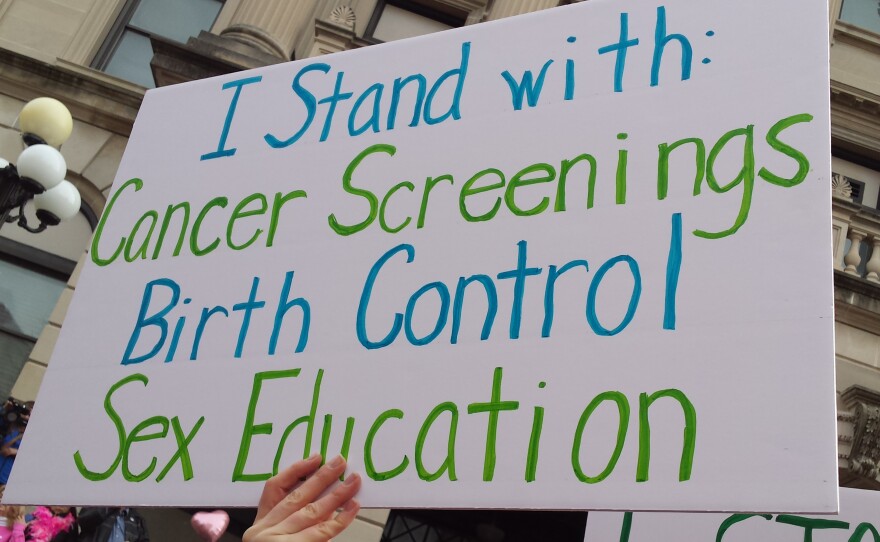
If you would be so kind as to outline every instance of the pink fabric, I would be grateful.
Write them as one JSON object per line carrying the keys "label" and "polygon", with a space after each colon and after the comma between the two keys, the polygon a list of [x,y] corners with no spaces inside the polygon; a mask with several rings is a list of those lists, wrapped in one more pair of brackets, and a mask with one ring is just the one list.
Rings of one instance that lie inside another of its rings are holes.
{"label": "pink fabric", "polygon": [[[48,542],[60,532],[69,530],[74,522],[73,516],[69,513],[62,516],[56,516],[47,508],[39,505],[33,512],[34,519],[30,523],[30,532],[32,540],[36,542]],[[0,542],[5,542],[1,538]]]}
{"label": "pink fabric", "polygon": [[0,526],[0,542],[25,542],[24,532],[25,526],[23,523],[16,523],[12,529],[5,526]]}

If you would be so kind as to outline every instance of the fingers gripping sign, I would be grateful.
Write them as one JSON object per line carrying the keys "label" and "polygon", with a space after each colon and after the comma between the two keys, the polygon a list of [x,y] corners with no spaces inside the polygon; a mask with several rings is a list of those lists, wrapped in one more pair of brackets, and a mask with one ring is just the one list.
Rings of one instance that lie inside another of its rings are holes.
{"label": "fingers gripping sign", "polygon": [[356,473],[348,475],[342,483],[338,483],[339,477],[344,473],[346,465],[344,458],[338,456],[321,467],[321,456],[316,454],[307,459],[297,462],[267,481],[261,496],[254,525],[246,531],[242,542],[325,542],[337,535],[352,523],[360,507],[359,503],[353,499],[360,487],[361,479]]}

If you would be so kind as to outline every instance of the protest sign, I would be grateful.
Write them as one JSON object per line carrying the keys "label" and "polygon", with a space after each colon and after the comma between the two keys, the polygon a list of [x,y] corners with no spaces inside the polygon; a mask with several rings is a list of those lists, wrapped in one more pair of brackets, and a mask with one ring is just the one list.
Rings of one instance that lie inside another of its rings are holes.
{"label": "protest sign", "polygon": [[[677,1],[654,5],[631,1],[596,1],[394,43],[147,92],[48,370],[7,497],[20,502],[187,505],[253,505],[264,481],[281,466],[314,452],[343,453],[366,480],[361,496],[365,506],[756,510],[824,512],[836,510],[836,474],[826,13],[821,3]],[[774,490],[756,494],[756,482]]]}
{"label": "protest sign", "polygon": [[684,540],[695,542],[801,542],[809,540],[825,542],[855,542],[880,540],[880,493],[874,491],[840,488],[840,506],[839,515],[818,517],[787,514],[758,513],[754,514],[698,514],[632,512],[592,512],[588,514],[585,538],[585,542],[677,542]]}

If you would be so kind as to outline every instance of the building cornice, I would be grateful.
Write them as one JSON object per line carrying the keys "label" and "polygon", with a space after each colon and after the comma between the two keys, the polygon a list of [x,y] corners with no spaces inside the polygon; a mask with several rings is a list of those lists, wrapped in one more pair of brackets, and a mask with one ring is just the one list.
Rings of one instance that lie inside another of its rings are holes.
{"label": "building cornice", "polygon": [[0,81],[0,92],[25,101],[41,96],[53,97],[63,102],[70,110],[74,118],[125,137],[129,136],[145,91],[142,87],[112,77],[100,72],[61,60],[54,63],[49,63],[0,47],[0,64],[4,74]]}

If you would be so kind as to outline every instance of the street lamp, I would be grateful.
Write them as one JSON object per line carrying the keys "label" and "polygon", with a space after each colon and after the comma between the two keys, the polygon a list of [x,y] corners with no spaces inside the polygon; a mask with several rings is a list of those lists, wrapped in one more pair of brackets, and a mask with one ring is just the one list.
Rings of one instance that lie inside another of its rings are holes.
{"label": "street lamp", "polygon": [[[19,155],[17,167],[0,157],[0,228],[7,223],[14,223],[32,233],[38,233],[76,215],[80,209],[81,197],[75,186],[64,178],[67,172],[66,163],[58,148],[70,136],[73,124],[71,114],[59,100],[43,97],[28,102],[20,113],[19,124],[25,149]],[[29,226],[24,210],[25,206],[32,199],[40,224],[36,227]]]}

